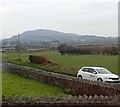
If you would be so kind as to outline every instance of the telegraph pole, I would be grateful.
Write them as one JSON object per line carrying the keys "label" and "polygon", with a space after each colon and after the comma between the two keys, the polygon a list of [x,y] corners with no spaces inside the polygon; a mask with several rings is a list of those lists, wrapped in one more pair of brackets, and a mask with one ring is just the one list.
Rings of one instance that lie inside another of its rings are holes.
{"label": "telegraph pole", "polygon": [[18,34],[18,60],[21,61],[20,48],[21,48],[20,43],[20,34]]}

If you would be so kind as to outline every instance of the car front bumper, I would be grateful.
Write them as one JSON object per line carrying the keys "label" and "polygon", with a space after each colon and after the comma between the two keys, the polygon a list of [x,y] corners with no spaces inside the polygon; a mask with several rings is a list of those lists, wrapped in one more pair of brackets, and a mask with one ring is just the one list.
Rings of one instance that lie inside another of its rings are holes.
{"label": "car front bumper", "polygon": [[115,80],[111,79],[104,79],[105,82],[112,83],[120,83],[120,79],[115,79],[117,80],[113,79]]}
{"label": "car front bumper", "polygon": [[106,81],[104,82],[113,83],[120,83],[120,81]]}
{"label": "car front bumper", "polygon": [[120,83],[120,79],[116,80],[110,79],[105,79],[105,82],[114,83]]}

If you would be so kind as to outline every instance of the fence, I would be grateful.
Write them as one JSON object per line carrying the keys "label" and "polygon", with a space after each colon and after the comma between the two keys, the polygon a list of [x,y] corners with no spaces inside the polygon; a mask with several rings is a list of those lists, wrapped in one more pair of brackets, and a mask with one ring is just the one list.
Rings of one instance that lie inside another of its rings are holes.
{"label": "fence", "polygon": [[28,97],[22,96],[24,97],[16,96],[13,98],[10,96],[6,98],[5,97],[4,95],[2,98],[2,107],[6,107],[7,106],[9,107],[14,106],[19,107],[24,106],[26,107],[27,104],[28,107],[30,106],[37,107],[41,106],[40,107],[52,106],[63,107],[70,106],[74,107],[72,106],[87,107],[118,107],[120,106],[120,102],[118,102],[118,96],[101,96],[103,95],[99,96],[96,95],[92,96],[85,96],[87,95],[81,96],[79,95],[78,97],[74,96],[70,96],[58,97],[52,96],[48,97],[46,96],[32,97]]}
{"label": "fence", "polygon": [[118,95],[120,92],[120,90],[118,88],[114,87],[109,84],[104,83],[100,82],[91,81],[79,79],[75,77],[65,75],[51,72],[43,71],[45,70],[36,69],[28,67],[15,65],[15,64],[6,63],[4,64],[5,68],[6,69],[10,72],[15,74],[18,75],[28,78],[30,78],[36,80],[45,82],[52,85],[58,86],[64,89],[66,93],[68,93],[74,95],[89,95],[87,96],[91,95],[94,96],[95,94],[98,95],[105,95],[109,96],[114,95]]}

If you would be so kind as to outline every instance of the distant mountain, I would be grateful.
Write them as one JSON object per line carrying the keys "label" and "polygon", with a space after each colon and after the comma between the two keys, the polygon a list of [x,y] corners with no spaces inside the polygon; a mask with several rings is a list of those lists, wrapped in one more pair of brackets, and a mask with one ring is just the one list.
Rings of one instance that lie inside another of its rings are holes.
{"label": "distant mountain", "polygon": [[[116,37],[101,37],[93,35],[81,35],[70,33],[66,33],[52,30],[40,29],[36,29],[38,30],[27,31],[21,34],[20,37],[20,41],[22,46],[45,46],[58,45],[63,43],[70,44],[91,44],[89,45],[96,44],[116,44],[118,40],[118,38]],[[3,41],[3,46],[7,46],[9,45],[16,46],[18,43],[18,35],[14,35],[13,37],[6,39],[3,40],[2,43]]]}

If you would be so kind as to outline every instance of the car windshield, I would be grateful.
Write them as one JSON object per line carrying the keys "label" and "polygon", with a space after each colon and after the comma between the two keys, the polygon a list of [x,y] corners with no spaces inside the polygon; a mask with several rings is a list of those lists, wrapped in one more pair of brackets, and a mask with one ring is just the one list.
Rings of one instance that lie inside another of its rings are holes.
{"label": "car windshield", "polygon": [[111,72],[109,70],[105,69],[96,69],[96,71],[100,74],[111,74]]}

